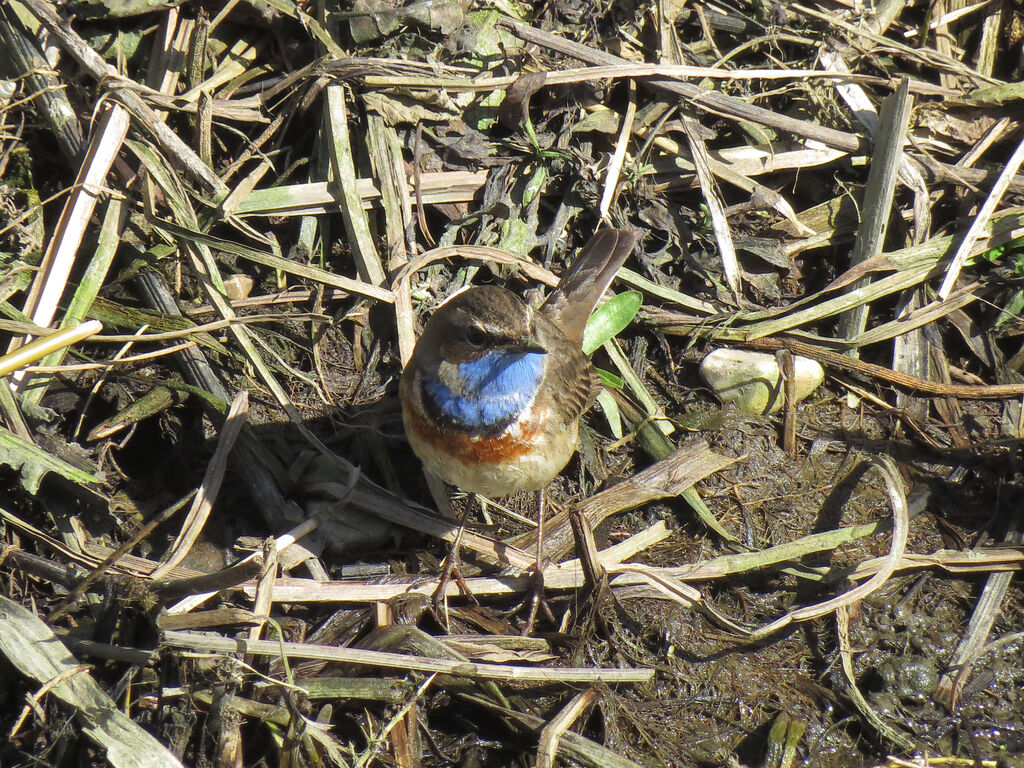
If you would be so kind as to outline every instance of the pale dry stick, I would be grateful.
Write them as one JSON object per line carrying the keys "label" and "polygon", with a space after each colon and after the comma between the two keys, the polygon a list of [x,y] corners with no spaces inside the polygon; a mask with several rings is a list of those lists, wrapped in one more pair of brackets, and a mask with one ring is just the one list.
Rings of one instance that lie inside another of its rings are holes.
{"label": "pale dry stick", "polygon": [[[761,145],[731,147],[718,150],[709,150],[709,156],[719,164],[747,177],[753,177],[789,170],[799,171],[831,163],[849,154],[839,150],[830,148],[812,140],[805,140],[797,144],[778,142],[772,142]],[[809,235],[815,230],[807,230]],[[657,141],[666,137],[658,137]]]}
{"label": "pale dry stick", "polygon": [[983,137],[957,161],[956,166],[966,168],[973,167],[983,154],[996,142],[1000,140],[1013,123],[1009,117],[1002,117],[986,131]]}
{"label": "pale dry stick", "polygon": [[[66,304],[60,326],[66,329],[85,320],[96,300],[120,245],[120,233],[126,218],[125,200],[119,196],[110,196],[107,201],[95,242],[95,249],[84,270],[78,278],[78,284]],[[41,385],[34,386],[25,394],[30,402],[39,403],[45,395],[52,379]],[[66,350],[59,350],[38,361],[42,365],[57,365],[63,362]]]}
{"label": "pale dry stick", "polygon": [[629,95],[625,114],[622,119],[620,130],[614,151],[608,166],[603,190],[598,210],[600,222],[606,222],[610,208],[615,197],[634,123],[637,107],[635,81],[630,81],[629,88]]}
{"label": "pale dry stick", "polygon": [[[867,131],[870,136],[874,136],[878,133],[879,121],[877,111],[873,103],[862,87],[851,81],[846,81],[835,84],[834,88],[848,108]],[[826,43],[819,53],[819,59],[825,65],[826,69],[838,75],[845,76],[850,74],[849,67],[840,53],[835,49]]]}
{"label": "pale dry stick", "polygon": [[[968,673],[980,654],[996,620],[1002,611],[1002,606],[1014,574],[1005,572],[989,574],[969,621],[967,630],[959,642],[947,666],[947,671],[939,681],[933,696],[950,711],[954,711]],[[1004,539],[1006,544],[1019,546],[1024,538],[1016,514],[1011,511]]]}
{"label": "pale dry stick", "polygon": [[385,286],[386,278],[379,255],[375,247],[361,199],[355,188],[357,182],[345,98],[345,85],[330,85],[325,90],[326,97],[324,102],[325,116],[329,146],[325,149],[329,152],[335,183],[340,190],[340,208],[351,248],[362,280],[376,286]]}
{"label": "pale dry stick", "polygon": [[[180,75],[180,67],[171,63],[174,58],[184,56],[195,23],[193,19],[182,19],[179,25],[179,8],[171,7],[167,11],[158,29],[153,45],[153,50],[148,66],[147,85],[154,90],[169,95],[174,94]],[[166,120],[167,112],[155,111],[156,118]]]}
{"label": "pale dry stick", "polygon": [[963,265],[976,242],[983,232],[1013,178],[1024,161],[1024,138],[1022,138],[1000,174],[996,182],[958,247],[937,293],[939,299],[945,300],[952,291]]}
{"label": "pale dry stick", "polygon": [[203,163],[192,149],[158,117],[156,113],[139,95],[140,86],[132,81],[127,81],[77,34],[65,20],[58,16],[53,5],[45,0],[22,0],[23,3],[60,44],[97,82],[105,84],[119,102],[138,119],[141,125],[150,131],[164,152],[179,163],[190,175],[218,197],[226,194],[227,189],[209,167]]}
{"label": "pale dry stick", "polygon": [[[857,266],[882,252],[892,208],[900,164],[905,160],[903,150],[912,104],[905,80],[899,89],[884,101],[881,120],[876,121],[877,141],[873,152],[862,203],[863,215],[850,256],[851,267]],[[863,333],[866,327],[869,305],[865,302],[841,315],[839,321],[839,336],[848,339]],[[867,287],[870,281],[866,276],[856,283],[854,290]],[[845,353],[856,359],[860,352],[854,347]]]}
{"label": "pale dry stick", "polygon": [[[655,77],[684,80],[702,80],[706,79],[736,81],[753,80],[802,80],[819,79],[842,82],[858,82],[872,87],[892,84],[892,78],[856,73],[838,73],[830,70],[810,69],[728,69],[671,64],[627,63],[609,64],[542,72],[545,86],[572,84],[600,79],[645,79]],[[437,77],[378,75],[365,75],[361,81],[369,88],[399,88],[415,90],[486,91],[509,88],[520,76],[480,77],[464,79]],[[943,95],[949,92],[924,81],[912,81],[912,91],[930,95]]]}
{"label": "pale dry stick", "polygon": [[[704,563],[663,568],[616,562],[622,558],[599,556],[601,564],[616,574],[610,584],[617,593],[632,596],[658,597],[699,602],[700,592],[680,588],[680,582],[711,580],[778,564],[813,553],[834,549],[835,544],[891,530],[891,526],[863,525],[847,531],[842,530],[810,535],[796,542],[745,555],[723,556]],[[282,604],[330,603],[363,604],[385,601],[404,595],[419,594],[429,598],[438,591],[437,579],[404,578],[380,584],[350,581],[320,581],[285,577],[278,580],[275,589],[275,601]],[[983,553],[966,553],[959,551],[940,551],[927,555],[908,554],[902,557],[897,567],[900,572],[934,568],[957,574],[1024,571],[1024,552],[1011,548],[1002,548]],[[520,594],[530,587],[526,576],[468,577],[463,583],[477,597],[508,597]],[[562,564],[545,566],[545,587],[552,590],[573,590],[584,586],[584,575],[576,559]],[[884,556],[861,563],[849,576],[854,581],[875,575],[886,563]],[[450,599],[461,595],[459,585],[450,583],[444,592]],[[255,584],[251,582],[238,586],[250,600],[255,594]],[[125,558],[121,565],[128,569],[138,558]]]}
{"label": "pale dry stick", "polygon": [[228,0],[228,2],[220,9],[215,17],[211,21],[207,32],[211,33],[217,27],[238,4],[239,0]]}
{"label": "pale dry stick", "polygon": [[[662,568],[617,562],[600,557],[601,564],[614,573],[611,585],[617,593],[629,596],[658,597],[699,602],[700,592],[681,589],[680,582],[712,580],[786,562],[809,554],[834,549],[837,544],[892,529],[868,524],[850,529],[810,535],[798,541],[746,555],[727,555],[703,563]],[[404,595],[419,594],[429,598],[437,592],[438,580],[406,578],[378,584],[352,581],[319,581],[284,577],[278,580],[275,589],[275,601],[282,604],[330,603],[363,604],[385,601]],[[935,569],[957,574],[1023,571],[1024,552],[1011,548],[1000,548],[983,553],[966,553],[957,550],[937,552],[925,555],[905,554],[896,566],[900,572]],[[477,597],[505,598],[521,594],[530,587],[529,577],[525,576],[467,577],[463,584]],[[544,569],[545,587],[550,590],[573,590],[584,586],[584,575],[576,559],[559,565],[549,565]],[[852,580],[868,579],[886,565],[887,557],[862,562],[847,576]],[[451,582],[444,593],[451,599],[461,595],[459,586]],[[250,600],[256,592],[252,582],[239,586]]]}
{"label": "pale dry stick", "polygon": [[244,39],[237,39],[229,51],[225,52],[224,57],[219,65],[215,63],[213,73],[205,80],[197,84],[184,93],[176,96],[176,100],[180,103],[198,102],[203,94],[210,94],[222,86],[228,84],[237,77],[245,73],[248,66],[257,59],[259,52],[255,45]]}
{"label": "pale dry stick", "polygon": [[[991,0],[983,0],[973,4],[943,13],[937,18],[933,18],[928,25],[928,30],[935,30],[941,27],[947,26],[952,22],[981,9],[991,4]],[[909,39],[917,36],[921,34],[921,28],[917,26],[904,30],[903,38]],[[949,35],[949,31],[945,30],[944,34]]]}
{"label": "pale dry stick", "polygon": [[402,143],[394,126],[388,124],[379,114],[367,113],[367,141],[373,173],[379,187],[388,249],[387,258],[387,270],[390,275],[407,263],[411,249],[406,241],[412,219],[412,198],[406,182],[405,162],[402,155]]}
{"label": "pale dry stick", "polygon": [[711,169],[706,147],[700,136],[700,125],[691,117],[683,115],[683,124],[695,170],[710,217],[712,229],[715,234],[726,282],[735,297],[741,297],[740,272],[736,253],[721,197]]}
{"label": "pale dry stick", "polygon": [[0,507],[0,519],[16,530],[42,543],[49,549],[61,555],[66,559],[84,567],[91,569],[100,565],[103,558],[92,556],[84,552],[77,551],[58,539],[32,525]]}
{"label": "pale dry stick", "polygon": [[263,550],[264,564],[263,571],[257,581],[255,597],[253,601],[252,613],[257,619],[258,623],[249,629],[249,640],[258,640],[266,620],[270,615],[273,602],[273,594],[276,581],[279,562],[278,553],[274,539],[270,538],[266,543]]}
{"label": "pale dry stick", "polygon": [[[670,532],[665,522],[660,519],[646,529],[602,550],[597,553],[597,563],[606,568],[620,564],[668,537]],[[550,565],[545,568],[545,573],[556,571],[574,570],[580,567],[579,559],[575,558],[559,563]]]}
{"label": "pale dry stick", "polygon": [[506,681],[516,683],[565,684],[570,683],[636,683],[651,680],[655,670],[645,668],[625,669],[579,668],[538,668],[431,658],[404,654],[316,644],[222,638],[191,632],[169,631],[163,635],[163,645],[200,653],[232,654],[237,653],[277,657],[283,652],[290,659],[312,659],[385,668],[407,672],[440,673],[475,679]]}
{"label": "pale dry stick", "polygon": [[687,608],[695,608],[717,625],[745,638],[752,635],[751,631],[735,622],[716,608],[695,588],[673,576],[665,574],[664,570],[644,565],[632,564],[624,564],[609,569],[609,574],[618,575],[629,574],[654,591],[650,596],[674,601]]}
{"label": "pale dry stick", "polygon": [[77,372],[108,369],[116,365],[127,365],[149,361],[199,346],[197,342],[189,341],[152,352],[133,355],[98,363],[65,364],[49,366],[43,365],[36,366],[30,365],[25,367],[25,372],[30,374],[41,373],[49,374]]}
{"label": "pale dry stick", "polygon": [[[923,176],[904,151],[897,160],[900,180],[914,192],[914,215],[912,220],[913,244],[923,242],[931,228],[931,200]],[[852,83],[847,85],[838,85],[837,90],[871,136],[876,138],[877,144],[888,140],[891,127],[879,134],[879,119],[873,104],[860,85]],[[848,72],[848,66],[840,53],[829,46],[820,53],[822,61],[831,69],[841,72]],[[911,110],[913,106],[909,77],[901,77],[893,92],[899,95],[897,101],[909,101]],[[906,141],[907,129],[904,125],[900,139]],[[897,119],[901,119],[902,115],[899,110],[894,110],[897,114]],[[891,116],[886,122],[892,122]]]}
{"label": "pale dry stick", "polygon": [[[213,118],[220,119],[229,122],[259,125],[273,123],[260,108],[247,108],[235,103],[243,100],[232,100],[217,98],[209,98],[208,107]],[[199,102],[183,103],[179,102],[175,97],[146,89],[140,91],[146,103],[153,105],[156,109],[176,112],[180,114],[189,116],[198,115],[200,111]],[[233,130],[225,126],[229,130]]]}
{"label": "pale dry stick", "polygon": [[[1005,48],[1004,33],[1005,16],[1010,12],[1010,8],[998,2],[990,6],[991,12],[986,14],[981,21],[981,34],[976,61],[976,67],[981,74],[988,77],[993,75],[997,56],[1000,56]],[[983,1],[982,5],[989,5]]]}
{"label": "pale dry stick", "polygon": [[536,768],[553,768],[560,741],[563,735],[573,723],[581,717],[601,696],[595,688],[589,688],[578,694],[564,706],[554,718],[542,729],[537,752]]}
{"label": "pale dry stick", "polygon": [[235,396],[220,434],[217,446],[208,466],[202,483],[179,533],[171,547],[169,554],[149,577],[154,580],[162,577],[185,558],[198,538],[208,518],[218,494],[226,471],[227,460],[246,420],[248,408],[248,392],[243,390]]}
{"label": "pale dry stick", "polygon": [[231,217],[242,200],[246,199],[252,192],[265,175],[272,167],[271,163],[264,159],[249,173],[245,176],[225,198],[221,204],[220,210],[224,217]]}
{"label": "pale dry stick", "polygon": [[[113,105],[105,109],[94,131],[74,185],[74,191],[66,201],[22,311],[37,325],[47,326],[51,324],[64,291],[83,237],[101,193],[103,184],[127,134],[130,122],[128,114],[121,106]],[[12,383],[23,391],[28,379],[16,371],[12,376]],[[23,338],[14,338],[8,350],[12,352],[28,340]]]}
{"label": "pale dry stick", "polygon": [[[273,544],[279,560],[286,550],[305,536],[317,529],[322,521],[318,516],[303,521],[285,534],[276,538]],[[217,594],[217,592],[203,592],[188,596],[166,610],[167,615],[174,615],[187,613],[202,605]],[[240,566],[248,562],[262,557],[262,552],[253,552],[235,565]],[[275,582],[274,596],[276,600],[279,578]],[[255,590],[251,596],[255,600]]]}
{"label": "pale dry stick", "polygon": [[12,373],[26,368],[32,362],[42,358],[53,352],[67,347],[89,338],[102,330],[102,323],[96,320],[91,320],[73,327],[50,333],[0,357],[0,377],[8,375]]}
{"label": "pale dry stick", "polygon": [[[336,213],[341,203],[340,194],[334,185],[327,182],[307,182],[255,190],[239,203],[235,213],[240,216],[300,216]],[[488,171],[450,171],[420,174],[420,189],[424,204],[436,204],[452,202],[467,202],[473,200],[486,183]],[[375,186],[372,179],[360,178],[355,185],[355,191],[361,199],[363,208],[368,210],[381,195]],[[413,182],[407,176],[404,180],[407,195],[412,195],[414,190]]]}
{"label": "pale dry stick", "polygon": [[[946,13],[938,13],[928,28],[936,31],[928,37],[928,42],[939,55],[955,60],[954,47],[947,21],[950,14]],[[947,71],[941,69],[938,73],[940,85],[952,89],[959,86],[959,78]],[[936,4],[935,8],[941,10],[948,6],[944,1]]]}
{"label": "pale dry stick", "polygon": [[[324,582],[286,577],[278,580],[275,593],[275,601],[284,604],[295,602],[341,602],[358,604],[381,602],[405,595],[418,594],[429,597],[437,594],[439,587],[438,579],[392,579],[385,583],[376,584],[351,581]],[[648,530],[600,552],[597,558],[603,567],[613,567],[667,537],[669,532],[662,521]],[[520,593],[529,587],[528,577],[471,577],[463,581],[475,596],[508,596]],[[583,585],[579,560],[573,559],[560,564],[545,565],[544,574],[546,587],[558,589],[574,589]],[[461,594],[459,584],[450,581],[443,595],[448,598],[458,598]],[[248,599],[252,599],[255,594],[255,585],[250,583],[241,586]],[[534,564],[529,556],[523,553],[527,565]]]}

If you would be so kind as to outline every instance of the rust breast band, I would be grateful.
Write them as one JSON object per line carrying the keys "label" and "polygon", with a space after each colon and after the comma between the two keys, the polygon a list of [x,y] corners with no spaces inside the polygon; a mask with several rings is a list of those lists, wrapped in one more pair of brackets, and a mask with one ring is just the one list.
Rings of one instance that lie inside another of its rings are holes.
{"label": "rust breast band", "polygon": [[416,408],[410,408],[408,414],[410,422],[408,426],[418,437],[440,453],[454,457],[467,464],[502,464],[522,457],[532,451],[540,431],[540,425],[535,423],[524,426],[522,434],[516,435],[507,434],[499,437],[482,436],[474,438],[456,431],[434,425]]}

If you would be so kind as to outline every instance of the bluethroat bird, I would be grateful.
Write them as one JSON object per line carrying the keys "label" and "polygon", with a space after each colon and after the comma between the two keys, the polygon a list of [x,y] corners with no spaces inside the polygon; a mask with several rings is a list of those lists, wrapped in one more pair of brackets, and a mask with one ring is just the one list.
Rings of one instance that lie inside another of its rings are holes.
{"label": "bluethroat bird", "polygon": [[588,242],[545,302],[536,310],[508,289],[491,286],[473,287],[455,296],[432,314],[401,377],[400,393],[405,429],[412,448],[430,472],[465,491],[493,497],[544,489],[571,458],[577,443],[579,419],[595,400],[600,385],[597,373],[581,349],[584,325],[614,276],[635,245],[636,235],[624,230],[602,229]]}

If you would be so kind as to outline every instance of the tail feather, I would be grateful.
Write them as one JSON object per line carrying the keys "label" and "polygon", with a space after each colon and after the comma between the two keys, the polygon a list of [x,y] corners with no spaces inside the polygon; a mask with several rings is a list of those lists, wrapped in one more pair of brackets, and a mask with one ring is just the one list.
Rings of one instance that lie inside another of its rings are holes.
{"label": "tail feather", "polygon": [[587,243],[542,306],[541,311],[558,326],[569,340],[581,344],[586,322],[618,270],[632,251],[638,239],[636,234],[627,230],[605,229],[596,233]]}

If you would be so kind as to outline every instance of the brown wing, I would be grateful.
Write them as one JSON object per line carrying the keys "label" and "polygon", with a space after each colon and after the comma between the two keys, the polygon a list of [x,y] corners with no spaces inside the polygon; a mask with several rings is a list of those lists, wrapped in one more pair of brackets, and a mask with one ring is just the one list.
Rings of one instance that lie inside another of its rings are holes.
{"label": "brown wing", "polygon": [[577,419],[592,406],[600,390],[601,382],[595,369],[588,359],[581,354],[584,364],[573,381],[569,382],[565,390],[565,400],[566,410],[570,417],[567,421],[568,423]]}
{"label": "brown wing", "polygon": [[543,315],[536,317],[536,327],[541,343],[548,351],[548,362],[545,381],[541,390],[552,401],[541,404],[552,408],[552,413],[557,414],[565,427],[577,420],[594,402],[600,387],[600,379],[590,361],[582,352],[578,343],[566,339],[561,330]]}
{"label": "brown wing", "polygon": [[605,229],[596,233],[583,248],[570,268],[564,273],[560,282],[541,307],[541,312],[560,328],[567,339],[578,345],[582,342],[583,330],[590,315],[619,268],[631,252],[638,238],[636,234],[627,230]]}

